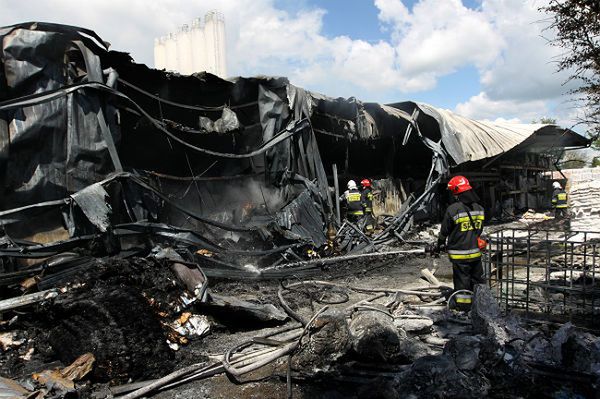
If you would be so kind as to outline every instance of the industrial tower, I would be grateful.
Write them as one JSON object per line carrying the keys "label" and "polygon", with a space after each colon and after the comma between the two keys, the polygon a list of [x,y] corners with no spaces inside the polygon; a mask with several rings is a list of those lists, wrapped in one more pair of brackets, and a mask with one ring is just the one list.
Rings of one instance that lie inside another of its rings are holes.
{"label": "industrial tower", "polygon": [[178,72],[182,74],[190,74],[203,71],[211,73],[223,78],[227,77],[226,60],[225,27],[224,15],[216,11],[210,11],[205,16],[203,21],[201,17],[193,20],[191,26],[184,24],[174,33],[170,33],[165,36],[155,39],[154,46],[154,60],[155,68]]}

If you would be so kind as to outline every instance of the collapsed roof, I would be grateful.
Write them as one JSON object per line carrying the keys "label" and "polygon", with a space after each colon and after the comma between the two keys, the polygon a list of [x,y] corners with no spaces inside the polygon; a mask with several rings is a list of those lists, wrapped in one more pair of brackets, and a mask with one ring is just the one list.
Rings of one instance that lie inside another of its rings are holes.
{"label": "collapsed roof", "polygon": [[403,102],[392,105],[403,110],[416,110],[435,119],[439,130],[444,148],[450,156],[456,165],[471,161],[475,161],[496,156],[505,153],[521,144],[534,135],[545,134],[551,136],[556,140],[553,145],[563,147],[588,146],[588,140],[569,129],[565,129],[553,124],[524,124],[501,122],[480,121],[463,117],[448,110],[436,108],[430,105],[422,103]]}
{"label": "collapsed roof", "polygon": [[[498,156],[525,146],[541,151],[556,147],[588,146],[590,141],[570,130],[551,125],[494,123],[473,120],[424,104],[408,101],[387,105],[340,98],[334,99],[295,86],[282,76],[224,79],[205,73],[183,76],[134,64],[128,54],[112,51],[93,31],[71,26],[32,22],[0,28],[0,135],[3,188],[0,221],[11,238],[22,240],[19,254],[42,256],[65,248],[66,243],[108,232],[123,237],[144,231],[190,245],[229,255],[225,263],[246,261],[238,256],[257,257],[308,245],[318,247],[325,245],[327,225],[334,222],[334,197],[329,187],[333,177],[327,173],[333,164],[343,166],[342,176],[409,176],[426,182],[407,211],[414,212],[433,198],[436,185],[454,166]],[[7,242],[4,253],[14,255],[18,252]],[[390,223],[405,223],[406,218],[400,214]],[[226,246],[236,242],[236,252]]]}

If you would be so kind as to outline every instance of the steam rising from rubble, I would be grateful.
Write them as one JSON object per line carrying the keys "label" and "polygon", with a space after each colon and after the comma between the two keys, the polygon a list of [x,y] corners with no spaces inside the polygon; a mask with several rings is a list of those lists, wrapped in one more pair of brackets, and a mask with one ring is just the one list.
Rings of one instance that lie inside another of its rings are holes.
{"label": "steam rising from rubble", "polygon": [[255,180],[250,180],[238,185],[230,185],[225,187],[221,203],[217,204],[218,210],[228,212],[233,211],[232,215],[235,222],[240,222],[255,214],[273,214],[285,205],[285,196],[282,189],[267,187]]}

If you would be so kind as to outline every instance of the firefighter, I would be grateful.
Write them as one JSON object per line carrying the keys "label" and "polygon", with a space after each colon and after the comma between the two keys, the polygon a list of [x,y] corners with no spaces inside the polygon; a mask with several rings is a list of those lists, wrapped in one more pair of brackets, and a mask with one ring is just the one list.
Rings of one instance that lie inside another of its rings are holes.
{"label": "firefighter", "polygon": [[367,233],[372,233],[374,229],[375,221],[373,214],[373,195],[371,186],[372,186],[370,179],[364,179],[361,181],[362,191],[362,202],[364,214],[364,228]]}
{"label": "firefighter", "polygon": [[556,219],[564,219],[567,215],[568,199],[566,191],[564,190],[559,182],[555,181],[553,184],[552,207],[553,207]]}
{"label": "firefighter", "polygon": [[484,222],[484,208],[477,203],[479,199],[472,189],[468,180],[463,176],[454,176],[448,183],[448,188],[456,200],[446,211],[442,223],[436,247],[434,249],[434,254],[438,254],[445,246],[453,268],[453,278],[456,308],[460,310],[469,310],[472,302],[472,294],[460,290],[473,291],[476,284],[483,283],[483,269],[481,259],[481,238]]}
{"label": "firefighter", "polygon": [[347,189],[339,199],[344,202],[346,207],[346,219],[352,223],[359,223],[363,217],[364,213],[362,203],[362,197],[360,192],[357,187],[355,180],[349,180],[347,184]]}

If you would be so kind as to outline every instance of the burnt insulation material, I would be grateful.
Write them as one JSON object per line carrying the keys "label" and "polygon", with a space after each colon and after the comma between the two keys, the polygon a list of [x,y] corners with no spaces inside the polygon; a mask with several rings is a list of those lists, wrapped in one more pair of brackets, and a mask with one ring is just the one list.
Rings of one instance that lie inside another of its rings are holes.
{"label": "burnt insulation material", "polygon": [[117,383],[124,383],[131,378],[135,380],[159,377],[173,368],[173,353],[168,347],[159,314],[172,314],[182,290],[177,284],[167,265],[153,259],[134,258],[97,261],[95,265],[70,278],[70,282],[83,284],[82,288],[72,290],[52,308],[49,316],[53,325],[48,336],[48,341],[56,355],[64,364],[68,364],[83,353],[92,352],[96,358],[92,378],[97,381]]}
{"label": "burnt insulation material", "polygon": [[[106,260],[98,260],[94,266],[85,270],[71,278],[71,283],[84,283],[86,291],[92,288],[96,288],[108,291],[112,288],[127,287],[134,289],[150,303],[156,312],[170,313],[178,303],[183,287],[176,282],[175,277],[169,269],[169,265],[153,258],[142,258],[134,257],[126,259],[110,258]],[[76,291],[73,295],[78,295]]]}
{"label": "burnt insulation material", "polygon": [[83,353],[92,352],[97,360],[91,374],[94,380],[103,382],[124,383],[131,379],[135,380],[159,377],[173,368],[173,353],[168,346],[161,325],[152,309],[147,302],[135,289],[128,287],[116,287],[110,290],[96,288],[66,302],[55,308],[56,326],[50,332],[48,340],[58,357],[65,364],[69,364]]}

